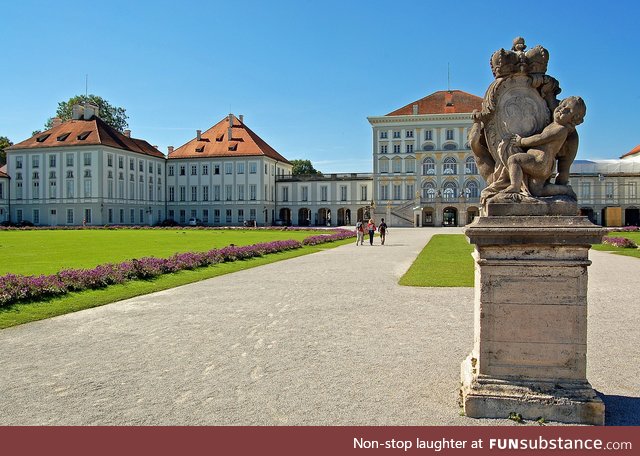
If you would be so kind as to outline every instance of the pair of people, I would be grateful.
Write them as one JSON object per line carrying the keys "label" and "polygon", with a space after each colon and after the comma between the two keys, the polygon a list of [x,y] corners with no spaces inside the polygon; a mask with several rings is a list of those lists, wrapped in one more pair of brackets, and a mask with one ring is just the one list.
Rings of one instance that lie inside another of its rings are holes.
{"label": "pair of people", "polygon": [[387,224],[385,222],[383,217],[379,226],[377,228],[372,218],[367,222],[366,227],[362,221],[358,221],[356,225],[356,230],[357,238],[356,245],[363,245],[364,241],[364,234],[365,230],[368,231],[369,237],[370,245],[373,245],[373,240],[376,229],[380,232],[381,244],[384,245],[386,238],[386,234],[388,230]]}

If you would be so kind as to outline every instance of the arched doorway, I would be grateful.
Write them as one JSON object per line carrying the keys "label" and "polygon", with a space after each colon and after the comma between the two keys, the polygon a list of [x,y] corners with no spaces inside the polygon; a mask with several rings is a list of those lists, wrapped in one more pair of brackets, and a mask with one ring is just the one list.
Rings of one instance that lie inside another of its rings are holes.
{"label": "arched doorway", "polygon": [[584,208],[580,208],[580,215],[583,216],[587,217],[592,223],[596,223],[596,219],[595,214],[593,209],[589,207],[582,207]]}
{"label": "arched doorway", "polygon": [[287,226],[291,225],[291,212],[290,208],[283,208],[285,207],[279,209],[279,220],[281,220],[283,225]]}
{"label": "arched doorway", "polygon": [[474,218],[479,216],[479,209],[476,207],[469,207],[467,210],[467,222],[465,223],[469,224],[472,223]]}
{"label": "arched doorway", "polygon": [[422,209],[422,226],[434,226],[434,209],[430,207],[427,207]]}
{"label": "arched doorway", "polygon": [[625,226],[640,226],[640,209],[636,208],[629,208],[625,209],[625,220],[624,222]]}
{"label": "arched doorway", "polygon": [[457,226],[458,224],[458,212],[456,208],[452,207],[446,207],[443,211],[443,226]]}
{"label": "arched doorway", "polygon": [[346,208],[340,208],[339,210],[338,208],[337,219],[337,225],[340,226],[350,225],[351,223],[351,213],[350,209]]}
{"label": "arched doorway", "polygon": [[311,223],[311,210],[308,208],[300,208],[298,212],[298,225],[301,226],[309,226]]}
{"label": "arched doorway", "polygon": [[316,224],[319,225],[330,225],[331,221],[331,210],[327,208],[321,208],[318,210]]}

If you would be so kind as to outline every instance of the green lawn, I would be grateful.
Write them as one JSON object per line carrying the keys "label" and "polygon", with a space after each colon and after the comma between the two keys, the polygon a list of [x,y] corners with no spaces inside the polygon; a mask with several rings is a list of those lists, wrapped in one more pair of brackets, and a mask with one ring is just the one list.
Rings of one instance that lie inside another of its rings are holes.
{"label": "green lawn", "polygon": [[[640,249],[621,248],[613,246],[603,244],[593,245],[593,250],[605,251],[609,251],[619,255],[630,256],[640,258]],[[640,245],[640,232],[612,232],[607,235],[609,237],[624,237],[632,240],[638,245]]]}
{"label": "green lawn", "polygon": [[100,264],[119,262],[134,258],[149,256],[165,258],[177,253],[193,251],[200,252],[231,245],[246,245],[277,240],[300,240],[323,231],[269,230],[207,230],[191,229],[159,230],[105,229],[103,230],[44,230],[22,231],[0,231],[0,275],[10,273],[26,275],[53,274],[67,268],[92,268]]}
{"label": "green lawn", "polygon": [[467,242],[465,235],[456,235],[438,234],[433,236],[409,269],[399,281],[400,285],[430,287],[474,287],[474,267],[471,255],[474,247]]}
{"label": "green lawn", "polygon": [[[113,285],[103,289],[71,293],[67,295],[38,302],[20,303],[0,308],[0,329],[25,323],[44,319],[107,304],[137,296],[167,289],[233,272],[312,253],[353,242],[352,238],[314,246],[305,246],[299,249],[283,252],[245,260],[218,264],[208,267],[182,271],[176,273],[163,275],[151,280],[140,280],[128,282],[120,285]],[[305,237],[313,234],[307,231],[295,234],[301,234]],[[266,241],[263,234],[261,241]]]}

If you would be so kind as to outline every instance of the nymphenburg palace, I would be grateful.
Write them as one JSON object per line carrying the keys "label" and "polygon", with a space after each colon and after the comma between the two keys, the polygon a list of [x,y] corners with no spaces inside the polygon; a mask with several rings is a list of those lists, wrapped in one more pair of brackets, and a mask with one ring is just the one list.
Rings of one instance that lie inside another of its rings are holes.
{"label": "nymphenburg palace", "polygon": [[[101,120],[97,107],[88,104],[74,107],[72,119],[65,122],[54,119],[52,128],[7,148],[7,165],[0,169],[0,222],[29,222],[41,226],[76,225],[153,225],[168,219],[183,224],[195,221],[204,225],[221,226],[288,224],[333,226],[352,225],[358,220],[385,217],[390,226],[463,226],[479,214],[479,197],[485,183],[479,174],[466,137],[472,122],[472,111],[481,107],[482,98],[457,90],[439,91],[382,116],[371,116],[373,174],[352,173],[306,176],[292,175],[292,164],[248,127],[243,117],[230,114],[205,131],[198,130],[195,137],[179,148],[170,147],[166,155],[144,140],[131,137],[130,131],[119,132]],[[572,165],[571,184],[577,194],[581,213],[596,223],[607,226],[640,225],[640,201],[637,190],[640,179],[640,150],[639,146],[617,160],[599,161],[578,160]]]}

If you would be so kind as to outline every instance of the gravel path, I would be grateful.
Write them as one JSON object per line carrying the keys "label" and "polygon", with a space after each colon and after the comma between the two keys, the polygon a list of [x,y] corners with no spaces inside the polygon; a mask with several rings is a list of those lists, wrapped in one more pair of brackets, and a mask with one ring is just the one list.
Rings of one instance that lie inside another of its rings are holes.
{"label": "gravel path", "polygon": [[[0,425],[513,425],[510,420],[477,420],[460,416],[457,404],[460,364],[472,347],[473,288],[403,288],[396,284],[433,233],[461,232],[457,229],[391,229],[386,246],[352,244],[92,309],[0,331]],[[605,397],[608,424],[640,424],[640,367],[636,361],[640,340],[637,308],[640,285],[640,260],[592,251],[593,265],[590,269],[588,379]]]}

